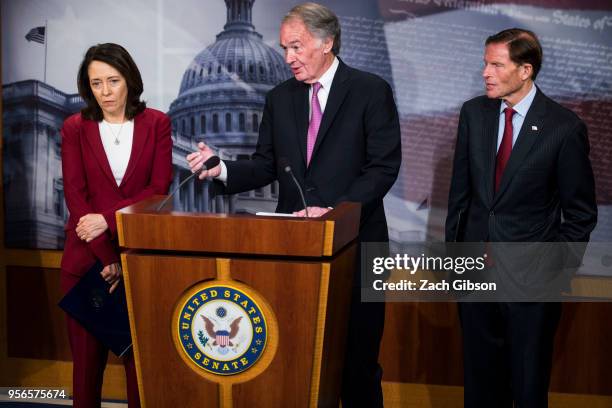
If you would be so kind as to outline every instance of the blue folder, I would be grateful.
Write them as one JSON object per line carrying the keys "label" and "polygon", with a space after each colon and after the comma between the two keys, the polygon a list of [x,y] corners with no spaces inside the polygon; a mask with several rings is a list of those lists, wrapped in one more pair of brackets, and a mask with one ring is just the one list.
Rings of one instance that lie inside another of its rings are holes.
{"label": "blue folder", "polygon": [[122,280],[112,293],[109,293],[110,285],[104,280],[100,274],[104,267],[97,261],[71,290],[64,297],[58,304],[64,311],[79,323],[117,356],[122,356],[131,348],[132,344],[124,285]]}

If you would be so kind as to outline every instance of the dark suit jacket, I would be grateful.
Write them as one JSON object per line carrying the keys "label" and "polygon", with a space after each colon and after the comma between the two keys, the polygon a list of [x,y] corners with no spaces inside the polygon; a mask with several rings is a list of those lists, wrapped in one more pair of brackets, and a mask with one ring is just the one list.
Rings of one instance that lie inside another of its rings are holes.
{"label": "dark suit jacket", "polygon": [[[172,146],[170,121],[164,113],[151,109],[146,109],[134,118],[134,131],[132,149],[127,169],[120,186],[117,186],[102,144],[97,121],[83,119],[80,114],[75,114],[67,118],[62,129],[62,168],[65,199],[70,215],[65,227],[66,237],[61,267],[62,271],[81,276],[99,259],[104,266],[119,261],[119,252],[116,244],[117,232],[115,211],[155,194],[166,194],[172,178]],[[77,237],[75,229],[80,217],[89,213],[102,213],[110,229],[88,244]]]}
{"label": "dark suit jacket", "polygon": [[597,219],[594,178],[589,158],[589,145],[586,126],[575,114],[547,97],[538,89],[516,141],[500,183],[499,190],[494,193],[494,180],[497,136],[501,101],[481,96],[466,102],[461,108],[446,223],[446,241],[485,242],[587,242]]}
{"label": "dark suit jacket", "polygon": [[225,193],[232,194],[260,187],[279,179],[279,196],[277,212],[292,212],[303,208],[298,192],[289,175],[284,172],[279,163],[280,157],[287,160],[300,184],[304,187],[307,204],[311,206],[332,207],[343,201],[361,202],[362,206],[360,237],[362,241],[388,241],[388,234],[382,199],[397,178],[401,161],[400,132],[398,115],[391,88],[384,80],[377,76],[351,68],[340,61],[332,84],[310,164],[306,167],[306,144],[309,119],[308,85],[293,78],[272,89],[267,96],[260,128],[257,148],[251,160],[226,162],[228,173],[227,186],[223,189]]}

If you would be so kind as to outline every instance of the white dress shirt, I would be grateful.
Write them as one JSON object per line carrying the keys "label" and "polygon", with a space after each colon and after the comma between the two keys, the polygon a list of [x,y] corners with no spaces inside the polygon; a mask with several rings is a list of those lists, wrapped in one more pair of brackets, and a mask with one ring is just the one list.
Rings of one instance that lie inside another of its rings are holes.
{"label": "white dress shirt", "polygon": [[[321,86],[317,94],[322,114],[324,112],[329,94],[335,74],[339,65],[339,60],[335,56],[332,64],[327,70],[319,79],[318,81],[321,85]],[[309,119],[311,116],[311,104],[313,89],[312,84],[309,89]]]}
{"label": "white dress shirt", "polygon": [[[528,111],[535,97],[537,88],[533,83],[530,90],[524,98],[512,108],[516,112],[513,116],[512,120],[513,128],[513,135],[512,146],[513,148]],[[497,146],[497,150],[499,150],[503,136],[505,125],[505,115],[504,111],[508,106],[505,101],[502,101],[500,108],[499,126],[498,131]]]}

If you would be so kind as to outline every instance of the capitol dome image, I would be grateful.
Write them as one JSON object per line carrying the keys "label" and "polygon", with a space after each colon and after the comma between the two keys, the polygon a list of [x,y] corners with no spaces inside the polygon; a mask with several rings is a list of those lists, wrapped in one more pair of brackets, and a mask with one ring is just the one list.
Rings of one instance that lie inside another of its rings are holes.
{"label": "capitol dome image", "polygon": [[[171,104],[168,113],[172,121],[174,146],[173,151],[174,179],[171,190],[190,174],[184,156],[195,149],[198,142],[203,141],[216,151],[223,160],[248,160],[255,149],[266,93],[275,86],[291,77],[291,72],[285,63],[282,55],[264,42],[252,23],[252,8],[255,0],[225,0],[227,11],[227,21],[222,30],[216,37],[216,41],[197,54],[184,72],[177,98]],[[231,197],[217,197],[211,200],[208,194],[208,182],[193,180],[179,191],[174,199],[174,208],[186,211],[225,212],[237,212],[274,211],[278,190],[276,182],[263,188]]]}

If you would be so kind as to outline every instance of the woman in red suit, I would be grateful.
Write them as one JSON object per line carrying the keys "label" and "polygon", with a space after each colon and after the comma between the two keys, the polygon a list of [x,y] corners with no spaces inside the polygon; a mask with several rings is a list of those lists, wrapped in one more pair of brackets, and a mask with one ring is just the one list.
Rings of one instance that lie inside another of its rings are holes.
{"label": "woman in red suit", "polygon": [[[101,276],[109,283],[109,291],[114,290],[122,277],[117,239],[116,210],[156,194],[166,194],[172,178],[172,146],[170,121],[164,113],[146,107],[140,97],[143,91],[143,84],[138,68],[127,51],[119,45],[108,43],[93,46],[87,52],[78,72],[78,90],[87,105],[82,111],[69,117],[64,123],[62,131],[62,166],[65,197],[70,216],[65,228],[66,238],[61,267],[61,285],[64,293],[70,290],[97,260],[104,266]],[[69,340],[73,356],[73,389],[74,407],[94,408],[100,406],[101,391],[108,350],[74,320],[67,316]],[[133,354],[129,352],[123,359],[126,371],[129,407],[140,407]]]}

